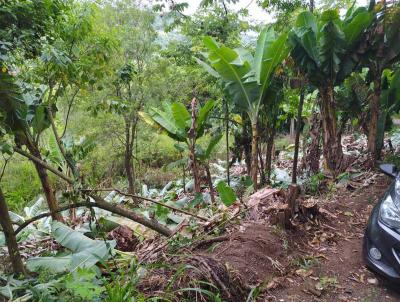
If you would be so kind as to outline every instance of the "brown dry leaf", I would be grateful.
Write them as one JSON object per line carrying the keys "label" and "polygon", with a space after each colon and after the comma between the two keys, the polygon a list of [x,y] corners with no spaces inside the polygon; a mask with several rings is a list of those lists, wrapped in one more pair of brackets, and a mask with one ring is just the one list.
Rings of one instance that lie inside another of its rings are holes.
{"label": "brown dry leaf", "polygon": [[276,277],[274,278],[269,282],[268,283],[266,287],[267,290],[270,290],[275,289],[281,285],[282,279],[283,278]]}
{"label": "brown dry leaf", "polygon": [[321,208],[320,207],[319,212],[328,216],[332,218],[337,219],[338,217],[334,214],[327,210],[323,208]]}
{"label": "brown dry leaf", "polygon": [[297,275],[298,275],[304,278],[311,276],[313,274],[313,270],[311,270],[299,269],[295,271]]}

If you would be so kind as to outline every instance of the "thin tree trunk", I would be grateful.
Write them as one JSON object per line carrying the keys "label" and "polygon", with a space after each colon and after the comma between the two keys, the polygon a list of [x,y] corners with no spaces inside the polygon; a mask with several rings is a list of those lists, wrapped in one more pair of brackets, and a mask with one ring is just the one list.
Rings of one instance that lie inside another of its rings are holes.
{"label": "thin tree trunk", "polygon": [[210,164],[206,163],[204,165],[206,171],[208,184],[210,191],[211,200],[212,204],[215,204],[215,194],[213,186],[212,179],[210,171],[209,165]]}
{"label": "thin tree trunk", "polygon": [[132,166],[132,146],[133,144],[132,139],[132,135],[131,131],[132,121],[128,118],[130,117],[126,117],[125,120],[125,144],[124,161],[125,171],[128,182],[128,192],[131,194],[135,194],[135,184]]}
{"label": "thin tree trunk", "polygon": [[302,114],[305,94],[304,89],[301,89],[300,96],[299,104],[298,106],[297,123],[295,141],[295,146],[293,164],[292,179],[292,183],[295,184],[297,183],[297,167],[298,163],[299,145],[300,136],[301,128]]}
{"label": "thin tree trunk", "polygon": [[[58,220],[56,221],[65,222],[62,216],[58,211],[58,205],[55,194],[48,175],[46,168],[39,164],[38,162],[34,161],[34,164],[40,180],[42,185],[43,190],[46,197],[47,202],[49,209],[53,214],[52,215],[53,220]],[[37,146],[32,142],[28,142],[27,147],[31,154],[32,155],[40,160],[42,160],[41,154]]]}
{"label": "thin tree trunk", "polygon": [[374,161],[378,160],[380,156],[380,150],[377,149],[378,144],[377,139],[378,141],[378,122],[380,111],[379,104],[380,106],[380,85],[379,81],[374,81],[374,92],[369,101],[370,111],[370,118],[368,136],[368,143],[367,141],[368,150],[371,156],[371,159]]}
{"label": "thin tree trunk", "polygon": [[295,120],[296,119],[292,118],[290,120],[290,132],[289,134],[291,139],[295,138]]}
{"label": "thin tree trunk", "polygon": [[264,162],[262,156],[261,144],[260,143],[258,149],[258,153],[260,164],[260,181],[261,185],[265,185],[266,181],[265,169]]}
{"label": "thin tree trunk", "polygon": [[188,134],[190,142],[189,145],[190,153],[189,155],[191,163],[194,182],[195,191],[196,193],[200,193],[201,191],[200,180],[199,178],[197,162],[195,153],[196,131],[196,106],[197,108],[196,102],[196,98],[193,98],[191,103],[192,117],[192,124]]}
{"label": "thin tree trunk", "polygon": [[265,163],[266,167],[265,166],[266,172],[266,183],[269,184],[270,184],[271,180],[272,166],[273,150],[274,143],[274,139],[276,131],[275,128],[273,129],[271,129],[269,134],[268,137],[267,142],[266,159]]}
{"label": "thin tree trunk", "polygon": [[254,190],[257,190],[258,184],[257,185],[258,167],[258,140],[258,132],[257,123],[253,123],[255,124],[252,124],[252,140],[251,159],[251,176],[253,183]]}
{"label": "thin tree trunk", "polygon": [[0,224],[4,233],[7,246],[12,266],[14,273],[19,273],[26,274],[26,272],[19,251],[17,241],[9,214],[7,204],[1,188],[0,189]]}
{"label": "thin tree trunk", "polygon": [[337,127],[336,107],[334,102],[333,93],[333,85],[328,86],[320,89],[321,99],[321,115],[323,127],[323,152],[327,167],[331,172],[335,176],[343,170],[343,152],[341,142],[341,137],[339,129]]}

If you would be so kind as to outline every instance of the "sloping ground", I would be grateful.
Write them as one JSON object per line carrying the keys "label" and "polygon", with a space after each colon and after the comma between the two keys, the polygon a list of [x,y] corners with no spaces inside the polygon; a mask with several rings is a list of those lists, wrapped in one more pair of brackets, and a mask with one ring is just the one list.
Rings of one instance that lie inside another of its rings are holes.
{"label": "sloping ground", "polygon": [[400,301],[400,295],[388,289],[387,284],[365,268],[362,256],[362,241],[364,230],[370,213],[374,205],[391,182],[386,176],[380,176],[369,186],[350,191],[345,188],[333,192],[332,197],[317,201],[324,215],[316,219],[297,226],[295,230],[288,232],[281,231],[276,227],[270,226],[266,220],[248,221],[230,230],[229,240],[217,244],[211,248],[211,255],[217,260],[225,264],[229,271],[240,277],[244,288],[249,288],[260,283],[263,292],[256,301],[396,301]]}

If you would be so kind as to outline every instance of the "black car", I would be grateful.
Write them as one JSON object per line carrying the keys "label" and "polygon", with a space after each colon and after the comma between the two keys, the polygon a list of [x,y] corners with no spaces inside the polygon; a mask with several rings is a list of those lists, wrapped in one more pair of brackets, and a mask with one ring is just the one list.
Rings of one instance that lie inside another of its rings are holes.
{"label": "black car", "polygon": [[397,171],[395,165],[386,164],[379,166],[383,172],[393,178],[394,180],[380,201],[374,207],[368,222],[364,239],[364,245],[363,250],[365,259],[369,268],[393,282],[400,285],[400,175]]}

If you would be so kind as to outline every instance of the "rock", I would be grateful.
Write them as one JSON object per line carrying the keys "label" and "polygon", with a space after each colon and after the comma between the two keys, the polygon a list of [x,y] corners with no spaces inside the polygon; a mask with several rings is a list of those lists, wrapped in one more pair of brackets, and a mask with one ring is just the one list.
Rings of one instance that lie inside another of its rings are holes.
{"label": "rock", "polygon": [[375,278],[368,278],[367,280],[368,284],[375,285],[379,284],[378,283],[378,280]]}
{"label": "rock", "polygon": [[351,295],[353,292],[354,291],[350,288],[347,288],[343,291],[346,293]]}

